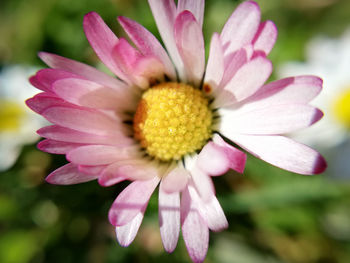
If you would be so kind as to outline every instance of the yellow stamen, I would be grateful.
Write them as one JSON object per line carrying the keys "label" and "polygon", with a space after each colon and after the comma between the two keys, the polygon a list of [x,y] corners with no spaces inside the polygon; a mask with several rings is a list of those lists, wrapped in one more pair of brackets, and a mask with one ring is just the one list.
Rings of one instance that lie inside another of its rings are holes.
{"label": "yellow stamen", "polygon": [[338,121],[344,125],[347,129],[350,129],[350,88],[348,89],[347,89],[343,92],[338,97],[335,102],[333,106],[333,111]]}
{"label": "yellow stamen", "polygon": [[155,86],[147,90],[143,95],[138,105],[134,118],[133,126],[135,137],[150,156],[162,161],[179,160],[185,155],[201,149],[212,134],[212,112],[208,105],[208,100],[200,90],[196,89],[189,85],[171,82],[167,82]]}

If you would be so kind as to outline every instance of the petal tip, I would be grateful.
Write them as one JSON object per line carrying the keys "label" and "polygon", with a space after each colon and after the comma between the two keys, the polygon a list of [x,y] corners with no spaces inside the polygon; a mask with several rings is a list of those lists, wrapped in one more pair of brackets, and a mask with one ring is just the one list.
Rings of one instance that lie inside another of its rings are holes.
{"label": "petal tip", "polygon": [[322,155],[320,154],[315,162],[313,172],[311,173],[316,174],[320,174],[324,172],[327,168],[328,166],[326,161]]}
{"label": "petal tip", "polygon": [[321,120],[323,118],[324,114],[321,110],[316,108],[315,111],[315,113],[311,121],[310,125],[312,125],[317,122]]}
{"label": "petal tip", "polygon": [[[92,26],[94,26],[91,24],[97,23],[103,21],[99,14],[93,11],[91,11],[84,15],[83,22],[83,28],[86,34],[86,30]],[[101,20],[99,21],[97,20]]]}
{"label": "petal tip", "polygon": [[51,53],[48,53],[43,51],[39,51],[37,54],[38,57],[42,60],[44,60],[45,57]]}
{"label": "petal tip", "polygon": [[242,156],[241,154],[241,160],[239,161],[240,165],[241,166],[236,167],[236,169],[235,169],[238,173],[243,174],[246,166],[247,156],[247,155],[245,152]]}
{"label": "petal tip", "polygon": [[52,174],[48,175],[45,179],[46,182],[50,184],[55,184],[52,180],[52,176],[51,175]]}
{"label": "petal tip", "polygon": [[46,140],[41,140],[43,141],[38,142],[36,146],[37,146],[37,150],[38,149],[45,152],[44,147],[45,149],[45,145],[46,141],[45,143]]}

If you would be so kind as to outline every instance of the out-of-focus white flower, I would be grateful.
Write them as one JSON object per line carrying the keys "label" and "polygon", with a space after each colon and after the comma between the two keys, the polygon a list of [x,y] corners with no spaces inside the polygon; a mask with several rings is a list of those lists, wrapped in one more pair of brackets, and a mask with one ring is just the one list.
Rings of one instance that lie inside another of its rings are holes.
{"label": "out-of-focus white flower", "polygon": [[328,37],[318,37],[314,39],[307,45],[306,63],[298,62],[291,62],[283,65],[278,69],[279,77],[292,75],[307,74],[318,75],[322,77],[324,81],[324,88],[322,93],[314,99],[313,104],[319,108],[324,112],[324,118],[310,128],[292,135],[298,139],[298,140],[311,145],[328,149],[334,147],[343,143],[350,138],[350,49],[350,28],[339,39],[332,39]]}
{"label": "out-of-focus white flower", "polygon": [[22,145],[34,142],[39,138],[36,134],[33,134],[33,129],[36,129],[43,125],[43,120],[39,118],[26,107],[24,101],[29,96],[33,96],[37,91],[28,82],[28,77],[37,71],[37,68],[29,66],[14,65],[5,67],[0,72],[0,171],[5,170],[14,164],[20,152]]}

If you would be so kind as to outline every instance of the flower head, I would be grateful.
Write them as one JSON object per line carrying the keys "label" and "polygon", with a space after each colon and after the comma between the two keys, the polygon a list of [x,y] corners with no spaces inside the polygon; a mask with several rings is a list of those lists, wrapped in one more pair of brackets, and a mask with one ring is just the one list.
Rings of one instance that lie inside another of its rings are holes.
{"label": "flower head", "polygon": [[227,227],[228,223],[216,197],[211,177],[221,175],[231,168],[242,174],[247,155],[226,141],[230,140],[263,160],[287,170],[303,174],[321,173],[325,168],[325,161],[317,151],[279,135],[312,125],[322,117],[322,112],[308,104],[321,90],[322,82],[319,78],[311,76],[292,77],[263,85],[272,72],[272,64],[266,57],[272,48],[277,36],[277,31],[272,21],[260,22],[260,11],[257,3],[249,1],[239,5],[227,22],[221,33],[215,33],[211,39],[209,57],[206,64],[202,30],[204,1],[179,0],[177,6],[173,0],[148,0],[166,50],[150,32],[136,22],[124,17],[117,18],[135,46],[135,48],[124,39],[116,37],[96,13],[88,13],[84,19],[84,31],[91,45],[100,59],[118,78],[113,78],[91,67],[53,54],[42,53],[38,56],[52,68],[39,71],[31,80],[32,84],[44,91],[27,102],[28,106],[54,124],[37,131],[47,139],[39,143],[39,148],[48,152],[66,155],[70,163],[49,174],[47,182],[58,184],[73,184],[97,179],[102,186],[109,186],[124,180],[132,181],[117,197],[109,212],[109,220],[116,228],[117,239],[121,245],[128,246],[136,236],[150,197],[159,183],[159,214],[160,232],[165,250],[171,252],[176,248],[180,228],[190,256],[195,263],[203,261],[207,252],[210,230],[219,231]]}

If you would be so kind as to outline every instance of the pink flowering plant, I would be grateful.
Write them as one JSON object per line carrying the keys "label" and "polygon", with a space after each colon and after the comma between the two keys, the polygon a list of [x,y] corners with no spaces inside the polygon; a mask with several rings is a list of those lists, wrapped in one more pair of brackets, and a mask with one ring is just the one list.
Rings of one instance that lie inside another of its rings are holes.
{"label": "pink flowering plant", "polygon": [[134,240],[143,219],[148,202],[155,189],[159,184],[159,217],[160,233],[164,248],[168,252],[173,252],[177,244],[180,228],[190,257],[195,262],[203,262],[208,249],[209,230],[220,231],[228,227],[228,223],[215,194],[212,178],[223,174],[230,169],[243,173],[247,156],[244,150],[271,164],[286,170],[302,174],[316,174],[325,171],[326,162],[318,152],[282,135],[311,125],[319,120],[323,113],[308,103],[322,90],[322,80],[314,76],[300,76],[287,78],[265,84],[272,71],[272,64],[267,57],[277,39],[277,29],[272,21],[260,22],[260,8],[255,2],[249,1],[240,4],[230,17],[220,33],[214,33],[211,39],[208,61],[205,57],[205,48],[202,30],[204,7],[204,0],[179,0],[177,6],[173,0],[148,0],[165,47],[146,29],[136,22],[125,17],[118,17],[119,22],[131,40],[133,45],[123,38],[116,37],[97,13],[91,12],[84,17],[83,27],[87,38],[98,57],[117,77],[112,77],[90,66],[56,55],[42,52],[38,55],[51,68],[39,70],[29,81],[42,92],[27,101],[28,106],[53,124],[37,131],[45,139],[38,144],[39,149],[54,154],[65,154],[69,163],[53,172],[46,179],[49,183],[63,185],[75,184],[95,180],[102,186],[110,186],[125,180],[132,181],[117,197],[109,211],[109,221],[115,228],[117,240],[123,246],[127,246]]}

